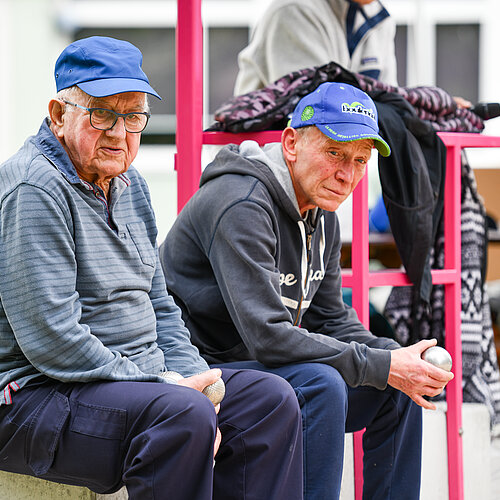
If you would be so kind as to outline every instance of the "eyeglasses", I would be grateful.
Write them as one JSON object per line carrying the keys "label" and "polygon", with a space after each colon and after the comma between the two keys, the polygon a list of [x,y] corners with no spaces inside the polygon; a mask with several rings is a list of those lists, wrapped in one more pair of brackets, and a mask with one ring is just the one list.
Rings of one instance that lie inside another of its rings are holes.
{"label": "eyeglasses", "polygon": [[125,130],[130,133],[139,133],[144,130],[150,117],[150,114],[146,112],[119,113],[107,108],[87,108],[78,104],[67,101],[63,99],[63,102],[78,108],[89,112],[90,123],[93,128],[104,131],[112,129],[120,116],[124,119]]}

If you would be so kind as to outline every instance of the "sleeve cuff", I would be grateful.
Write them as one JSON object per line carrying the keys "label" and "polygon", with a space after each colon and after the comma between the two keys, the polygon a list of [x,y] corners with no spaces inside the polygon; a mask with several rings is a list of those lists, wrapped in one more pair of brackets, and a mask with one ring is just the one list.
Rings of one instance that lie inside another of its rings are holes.
{"label": "sleeve cuff", "polygon": [[391,355],[390,350],[394,350],[392,345],[385,349],[367,349],[366,355],[367,359],[367,366],[362,384],[360,385],[367,385],[372,386],[380,390],[384,390],[387,386],[387,382],[389,374],[391,361]]}

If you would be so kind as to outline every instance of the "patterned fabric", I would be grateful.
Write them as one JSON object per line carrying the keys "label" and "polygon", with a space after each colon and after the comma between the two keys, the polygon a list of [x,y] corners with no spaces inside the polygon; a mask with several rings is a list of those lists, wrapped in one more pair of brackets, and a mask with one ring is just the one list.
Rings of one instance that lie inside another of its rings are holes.
{"label": "patterned fabric", "polygon": [[325,65],[302,69],[286,75],[264,88],[231,98],[215,112],[215,123],[207,130],[239,133],[244,132],[285,128],[290,115],[301,98],[314,90],[322,83],[329,81],[344,82],[355,86],[369,93],[382,90],[400,94],[413,105],[419,118],[431,122],[435,130],[452,132],[480,132],[484,127],[482,119],[468,109],[458,109],[452,97],[445,90],[435,87],[398,87],[387,85],[362,74],[349,72],[333,61]]}
{"label": "patterned fabric", "polygon": [[415,109],[419,118],[426,121],[430,122],[436,131],[449,132],[481,132],[484,128],[484,124],[482,119],[477,115],[468,109],[462,108],[458,108],[452,96],[442,89],[438,87],[429,86],[411,87],[397,87],[391,86],[365,76],[359,75],[360,88],[369,94],[373,91],[378,90],[383,90],[396,93],[405,98]]}
{"label": "patterned fabric", "polygon": [[[492,428],[500,426],[500,376],[494,340],[488,296],[485,285],[486,231],[486,218],[484,206],[478,196],[474,175],[469,165],[464,161],[462,165],[461,229],[462,251],[461,289],[462,307],[461,317],[462,327],[463,388],[463,401],[485,404],[489,410]],[[437,338],[439,345],[444,346],[444,285],[435,285],[432,290],[430,308],[420,307],[417,313],[417,324],[413,324],[411,315],[413,294],[411,287],[394,287],[386,304],[385,314],[394,329],[396,338],[403,346],[418,340],[428,338]],[[444,240],[442,225],[431,256],[432,267],[441,270],[444,266]]]}
{"label": "patterned fabric", "polygon": [[242,132],[285,128],[290,114],[302,97],[308,94],[325,81],[341,81],[359,87],[359,83],[354,75],[335,63],[330,63],[319,67],[302,69],[288,74],[264,88],[231,98],[222,105],[215,113],[216,122],[208,130],[238,133]]}

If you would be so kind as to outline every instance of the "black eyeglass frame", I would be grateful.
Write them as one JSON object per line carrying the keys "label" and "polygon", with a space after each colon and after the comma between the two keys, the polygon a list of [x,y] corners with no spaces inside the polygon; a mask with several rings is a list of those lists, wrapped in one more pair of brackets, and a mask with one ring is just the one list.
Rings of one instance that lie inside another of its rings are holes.
{"label": "black eyeglass frame", "polygon": [[[89,120],[92,127],[97,130],[104,131],[111,130],[115,125],[119,117],[123,117],[126,132],[131,133],[139,133],[143,132],[147,125],[151,114],[147,112],[139,112],[119,113],[111,109],[107,108],[88,108],[78,104],[62,99],[63,102],[70,105],[89,112]],[[111,113],[115,118],[111,126],[106,128],[100,128],[94,125],[92,121],[92,114],[96,111],[105,111]],[[131,131],[127,129],[127,123],[126,118],[131,115],[143,115],[147,118],[143,128],[137,131]]]}

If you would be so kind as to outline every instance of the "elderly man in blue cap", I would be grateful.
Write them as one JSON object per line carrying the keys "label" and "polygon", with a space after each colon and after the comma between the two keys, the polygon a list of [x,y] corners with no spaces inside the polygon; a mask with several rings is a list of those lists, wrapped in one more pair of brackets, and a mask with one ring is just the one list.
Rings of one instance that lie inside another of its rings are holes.
{"label": "elderly man in blue cap", "polygon": [[[49,102],[49,114],[36,136],[29,138],[19,152],[0,167],[0,387],[0,469],[69,484],[82,485],[100,493],[114,492],[125,484],[130,499],[255,499],[302,499],[302,439],[299,407],[292,388],[280,377],[252,370],[210,369],[191,342],[174,300],[167,294],[156,245],[157,232],[146,182],[131,164],[138,151],[141,134],[149,119],[148,94],[158,97],[141,68],[142,54],[128,42],[105,37],[92,37],[72,43],[61,54],[54,69],[58,95]],[[226,397],[216,407],[201,391],[221,377],[226,384]],[[165,377],[167,371],[178,373]]]}
{"label": "elderly man in blue cap", "polygon": [[383,155],[390,155],[389,145],[379,135],[375,103],[363,92],[347,84],[326,82],[299,102],[279,142],[261,147],[253,140],[225,147],[203,172],[200,188],[180,214],[159,251],[169,290],[180,307],[193,340],[206,360],[219,366],[245,367],[272,372],[288,380],[297,394],[303,416],[305,495],[306,500],[338,500],[342,476],[344,433],[364,429],[364,500],[419,499],[422,427],[420,406],[434,408],[424,397],[438,395],[453,375],[422,360],[420,353],[437,342],[429,339],[404,349],[391,339],[374,337],[359,321],[354,311],[342,302],[339,258],[341,243],[336,209],[351,193],[365,173],[373,146]]}

